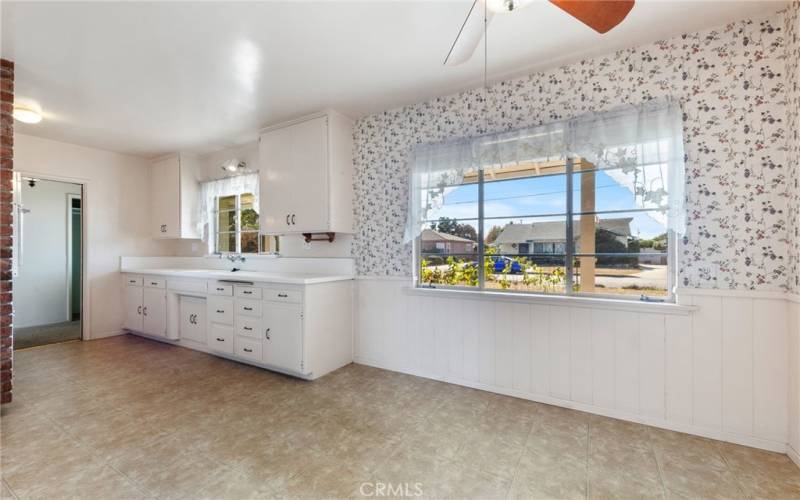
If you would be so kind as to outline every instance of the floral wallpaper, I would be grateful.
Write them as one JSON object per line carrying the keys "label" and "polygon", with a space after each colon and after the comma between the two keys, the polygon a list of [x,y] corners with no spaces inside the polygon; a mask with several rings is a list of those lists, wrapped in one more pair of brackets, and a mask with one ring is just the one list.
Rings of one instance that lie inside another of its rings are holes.
{"label": "floral wallpaper", "polygon": [[788,190],[788,226],[787,231],[789,246],[789,265],[788,285],[790,290],[796,294],[800,293],[800,1],[791,3],[787,10],[785,20],[786,60],[787,114],[787,142]]}
{"label": "floral wallpaper", "polygon": [[687,163],[687,232],[680,245],[679,284],[685,287],[779,290],[787,287],[788,263],[787,214],[786,118],[784,13],[776,13],[764,19],[735,22],[720,28],[679,36],[492,85],[486,93],[478,89],[364,117],[357,122],[355,134],[356,233],[352,249],[361,276],[411,276],[412,260],[410,246],[403,244],[407,197],[407,155],[414,144],[517,128],[667,96],[682,102]]}

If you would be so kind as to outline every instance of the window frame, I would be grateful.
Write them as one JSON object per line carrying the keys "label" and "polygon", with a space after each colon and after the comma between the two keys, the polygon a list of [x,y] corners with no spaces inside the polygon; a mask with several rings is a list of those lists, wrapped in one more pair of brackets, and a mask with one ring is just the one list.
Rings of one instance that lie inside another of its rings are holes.
{"label": "window frame", "polygon": [[[242,230],[242,205],[241,198],[245,195],[252,195],[252,193],[233,193],[214,197],[214,209],[212,212],[214,215],[213,240],[214,250],[213,254],[218,256],[239,254],[246,255],[257,255],[262,254],[262,236],[260,233],[260,217],[259,220],[259,229],[255,230]],[[243,233],[256,233],[258,248],[256,252],[248,252],[243,254],[241,248],[241,238]],[[234,231],[220,231],[219,215],[224,212],[235,212],[235,226]],[[236,247],[235,251],[221,251],[219,247],[219,236],[223,234],[227,235],[234,234],[235,236]],[[235,208],[230,210],[220,210],[220,199],[233,196],[235,200]]]}
{"label": "window frame", "polygon": [[[667,264],[666,294],[649,296],[644,293],[639,294],[603,293],[574,291],[576,260],[580,257],[611,255],[623,257],[642,256],[641,252],[635,254],[631,252],[610,254],[598,253],[579,253],[575,251],[574,218],[576,214],[608,214],[616,211],[603,210],[592,212],[575,211],[573,201],[574,186],[573,176],[581,171],[574,171],[574,163],[576,158],[568,156],[565,160],[566,194],[566,214],[536,214],[537,217],[556,215],[565,217],[565,275],[564,292],[523,291],[519,290],[487,288],[484,267],[486,257],[485,246],[484,188],[485,184],[484,169],[478,169],[477,175],[478,193],[478,219],[460,219],[464,220],[477,220],[477,229],[478,237],[476,258],[478,263],[478,286],[424,283],[420,281],[420,268],[422,257],[420,234],[414,238],[412,247],[413,259],[413,275],[415,288],[472,291],[482,293],[519,294],[533,296],[558,297],[571,297],[624,300],[638,302],[675,304],[676,300],[677,270],[677,245],[676,236],[673,230],[666,228],[667,246],[666,252]],[[628,210],[617,210],[618,213],[653,212],[658,210],[652,209],[632,209]],[[513,257],[502,254],[497,255],[503,257]]]}

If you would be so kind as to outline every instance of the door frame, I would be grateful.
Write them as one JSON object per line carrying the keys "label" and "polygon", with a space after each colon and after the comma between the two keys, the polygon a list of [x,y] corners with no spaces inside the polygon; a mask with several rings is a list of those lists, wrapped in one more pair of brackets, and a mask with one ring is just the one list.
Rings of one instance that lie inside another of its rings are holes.
{"label": "door frame", "polygon": [[[81,310],[81,340],[88,340],[92,339],[91,330],[88,320],[91,316],[90,314],[91,304],[89,287],[85,286],[88,282],[88,265],[90,262],[90,254],[87,243],[88,239],[88,224],[90,216],[86,208],[89,197],[89,189],[90,183],[88,179],[75,177],[59,176],[46,173],[37,172],[33,170],[14,170],[14,173],[23,176],[52,181],[75,184],[81,186],[81,220],[82,224],[81,231],[81,292],[82,297]],[[18,226],[14,223],[15,233]]]}
{"label": "door frame", "polygon": [[[73,278],[74,280],[72,263],[73,257],[73,253],[72,249],[73,245],[73,213],[72,200],[77,199],[81,201],[79,211],[81,222],[81,231],[83,224],[83,208],[82,193],[78,195],[71,193],[66,193],[67,213],[67,263],[66,261],[67,270],[66,274],[67,280],[67,315],[68,321],[72,321],[72,305],[75,298],[72,292]],[[81,234],[81,251],[83,247],[83,237]],[[83,284],[81,279],[81,289]],[[82,312],[82,303],[81,305],[81,314]],[[81,315],[81,321],[83,320]]]}

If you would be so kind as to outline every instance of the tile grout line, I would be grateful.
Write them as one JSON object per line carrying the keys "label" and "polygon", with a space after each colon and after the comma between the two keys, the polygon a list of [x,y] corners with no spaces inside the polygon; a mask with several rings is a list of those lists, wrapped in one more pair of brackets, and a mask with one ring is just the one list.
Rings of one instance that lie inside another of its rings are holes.
{"label": "tile grout line", "polygon": [[667,489],[666,485],[664,481],[662,467],[654,446],[653,441],[652,432],[648,429],[647,433],[648,437],[648,442],[649,448],[655,462],[659,478],[659,482],[661,486],[662,499],[667,499]]}
{"label": "tile grout line", "polygon": [[14,499],[19,500],[19,498],[13,490],[5,479],[6,478],[2,478],[0,479],[5,487],[11,494]]}

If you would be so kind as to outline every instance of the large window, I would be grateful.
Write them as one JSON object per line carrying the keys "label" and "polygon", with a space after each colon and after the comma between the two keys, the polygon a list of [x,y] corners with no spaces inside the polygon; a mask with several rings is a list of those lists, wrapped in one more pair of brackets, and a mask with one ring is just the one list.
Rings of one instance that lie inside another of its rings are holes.
{"label": "large window", "polygon": [[238,195],[217,196],[215,207],[216,216],[215,235],[215,253],[260,253],[259,222],[259,217],[254,207],[254,197],[250,192]]}
{"label": "large window", "polygon": [[[682,216],[670,202],[671,190],[682,194],[671,177],[681,173],[676,164],[682,165],[682,145],[658,127],[651,115],[634,114],[630,117],[615,115],[610,123],[600,123],[603,142],[577,134],[587,145],[567,145],[563,137],[578,128],[572,124],[515,134],[512,138],[490,137],[491,144],[501,143],[503,149],[492,155],[474,155],[475,145],[465,153],[451,154],[456,147],[427,153],[420,162],[424,168],[412,182],[411,213],[415,213],[420,222],[411,225],[416,243],[416,274],[419,286],[474,288],[517,292],[606,295],[654,300],[669,299],[674,281],[675,220]],[[528,153],[524,147],[529,137],[547,137],[550,154]],[[462,164],[465,157],[479,164],[474,167],[437,169],[437,162],[450,162],[454,156]],[[502,156],[511,150],[511,162]]]}

